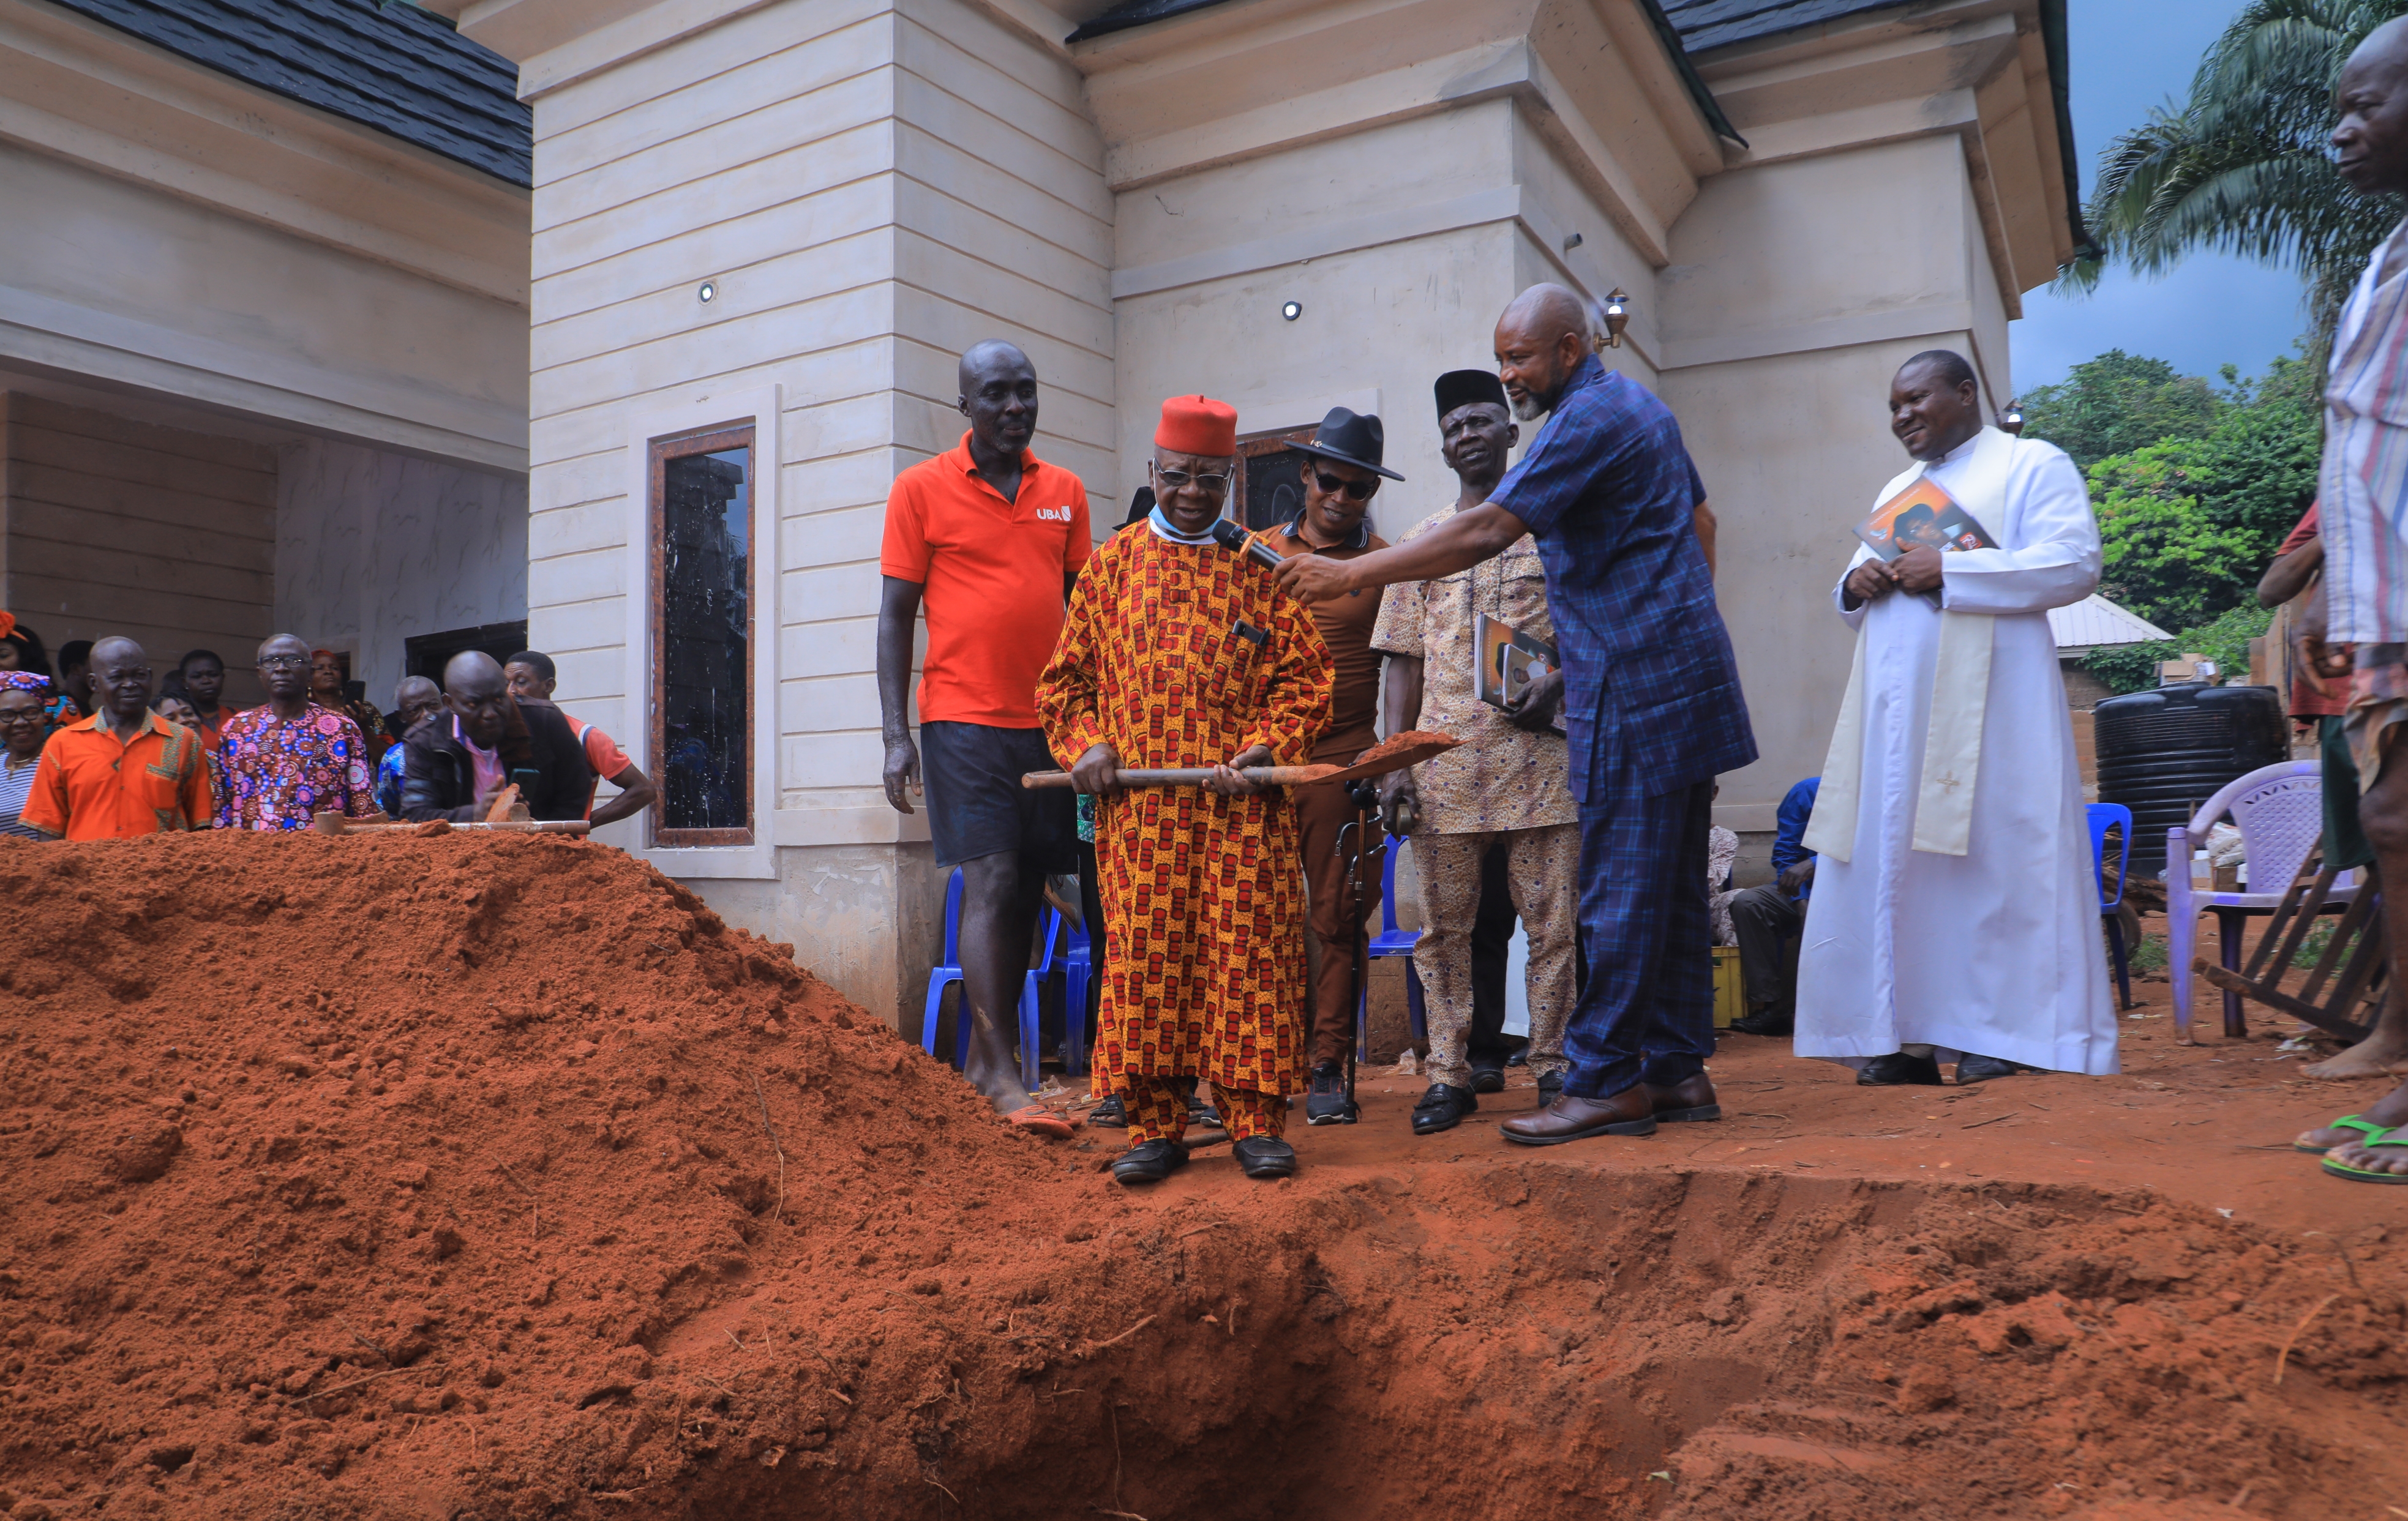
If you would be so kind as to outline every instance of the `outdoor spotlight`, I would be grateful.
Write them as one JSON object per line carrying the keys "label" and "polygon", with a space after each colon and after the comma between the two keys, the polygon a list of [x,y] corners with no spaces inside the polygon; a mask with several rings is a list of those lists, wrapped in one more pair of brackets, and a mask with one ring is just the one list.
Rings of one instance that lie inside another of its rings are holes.
{"label": "outdoor spotlight", "polygon": [[1294,300],[1289,300],[1282,305],[1281,314],[1284,320],[1293,322],[1300,318],[1303,308],[1301,303]]}
{"label": "outdoor spotlight", "polygon": [[1564,240],[1562,246],[1564,250],[1568,252],[1583,246],[1584,241],[1584,235],[1576,232],[1568,235]]}
{"label": "outdoor spotlight", "polygon": [[1598,346],[1600,349],[1606,348],[1618,348],[1628,320],[1627,293],[1618,287],[1607,295],[1603,310],[1603,318],[1606,334]]}
{"label": "outdoor spotlight", "polygon": [[2015,399],[2011,399],[2006,407],[2000,414],[1998,420],[2001,430],[2012,435],[2019,437],[2025,426],[2025,419]]}
{"label": "outdoor spotlight", "polygon": [[717,293],[715,281],[705,281],[697,288],[697,299],[700,304],[708,306],[715,300]]}

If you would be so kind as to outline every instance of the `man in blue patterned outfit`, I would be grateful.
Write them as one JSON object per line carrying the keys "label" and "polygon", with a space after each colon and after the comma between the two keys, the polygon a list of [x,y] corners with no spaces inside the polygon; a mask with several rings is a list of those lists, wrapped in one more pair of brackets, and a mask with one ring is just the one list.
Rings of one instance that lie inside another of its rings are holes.
{"label": "man in blue patterned outfit", "polygon": [[1309,602],[1397,582],[1435,580],[1498,554],[1528,532],[1540,547],[1565,680],[1571,779],[1582,828],[1580,926],[1590,974],[1564,1040],[1570,1066],[1561,1093],[1542,1110],[1499,1127],[1507,1140],[1544,1145],[1600,1135],[1651,1133],[1659,1121],[1720,1117],[1703,1063],[1713,1051],[1711,942],[1704,867],[1713,777],[1757,758],[1733,657],[1694,520],[1705,494],[1670,413],[1650,391],[1599,365],[1590,348],[1586,312],[1577,295],[1556,285],[1526,290],[1501,316],[1495,334],[1499,373],[1520,419],[1553,414],[1534,445],[1485,503],[1398,547],[1343,561],[1299,556],[1277,573],[1288,591]]}

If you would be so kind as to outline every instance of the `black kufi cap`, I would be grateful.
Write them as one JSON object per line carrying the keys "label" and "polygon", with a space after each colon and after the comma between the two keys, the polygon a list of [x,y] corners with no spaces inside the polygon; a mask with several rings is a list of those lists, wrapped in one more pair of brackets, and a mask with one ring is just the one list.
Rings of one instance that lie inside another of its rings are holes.
{"label": "black kufi cap", "polygon": [[1434,388],[1438,417],[1440,420],[1459,407],[1476,403],[1487,403],[1510,409],[1507,394],[1498,375],[1489,370],[1466,369],[1449,372],[1439,377]]}

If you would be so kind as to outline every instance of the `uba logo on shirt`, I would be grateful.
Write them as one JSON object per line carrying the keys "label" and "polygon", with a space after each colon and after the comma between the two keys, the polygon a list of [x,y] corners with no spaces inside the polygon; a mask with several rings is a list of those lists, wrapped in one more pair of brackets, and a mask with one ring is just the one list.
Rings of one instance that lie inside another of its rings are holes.
{"label": "uba logo on shirt", "polygon": [[1065,505],[1057,508],[1038,508],[1034,515],[1038,520],[1066,523],[1071,522],[1071,509]]}

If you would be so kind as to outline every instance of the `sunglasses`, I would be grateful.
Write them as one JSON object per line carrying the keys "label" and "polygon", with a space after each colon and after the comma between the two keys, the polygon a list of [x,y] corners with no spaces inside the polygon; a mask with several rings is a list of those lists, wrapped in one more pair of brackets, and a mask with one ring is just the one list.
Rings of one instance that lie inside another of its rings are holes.
{"label": "sunglasses", "polygon": [[1315,471],[1315,480],[1323,494],[1336,494],[1341,491],[1348,499],[1360,502],[1369,499],[1380,485],[1377,478],[1363,480],[1343,480],[1329,474]]}
{"label": "sunglasses", "polygon": [[1192,485],[1208,494],[1220,495],[1227,490],[1232,476],[1226,474],[1208,474],[1193,475],[1186,472],[1156,468],[1156,476],[1162,486],[1171,491],[1177,491]]}

